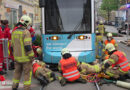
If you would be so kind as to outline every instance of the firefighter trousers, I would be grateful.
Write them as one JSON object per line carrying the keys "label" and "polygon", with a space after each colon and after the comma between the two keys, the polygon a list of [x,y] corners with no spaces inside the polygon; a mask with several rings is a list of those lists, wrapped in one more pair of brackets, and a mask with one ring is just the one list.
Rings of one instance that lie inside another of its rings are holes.
{"label": "firefighter trousers", "polygon": [[36,78],[37,78],[41,76],[41,75],[46,77],[46,79],[50,82],[54,80],[54,78],[55,77],[51,76],[52,72],[50,69],[46,68],[41,68],[37,69],[36,73],[37,71]]}
{"label": "firefighter trousers", "polygon": [[81,70],[81,74],[85,74],[84,75],[92,73],[99,73],[101,70],[101,65],[99,64],[92,65],[87,63],[82,63],[80,66]]}
{"label": "firefighter trousers", "polygon": [[29,62],[21,63],[15,62],[15,68],[14,72],[13,83],[12,88],[17,88],[19,84],[21,76],[22,76],[22,71],[24,73],[23,77],[24,75],[24,83],[23,81],[24,86],[24,90],[30,90],[31,84],[32,70],[32,63],[30,60]]}
{"label": "firefighter trousers", "polygon": [[114,78],[117,79],[121,76],[122,76],[128,73],[129,72],[123,72],[120,68],[116,69],[115,69],[111,67],[107,68],[109,69],[106,69],[106,74],[109,75],[109,76]]}

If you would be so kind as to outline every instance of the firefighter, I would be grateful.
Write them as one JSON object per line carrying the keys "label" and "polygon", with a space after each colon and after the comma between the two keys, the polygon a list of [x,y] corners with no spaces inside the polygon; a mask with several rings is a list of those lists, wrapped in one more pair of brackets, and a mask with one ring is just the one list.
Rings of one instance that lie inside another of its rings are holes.
{"label": "firefighter", "polygon": [[95,61],[91,64],[90,64],[83,62],[82,62],[80,66],[81,74],[88,75],[86,74],[95,73],[99,73],[101,70],[101,66],[98,62],[98,60]]}
{"label": "firefighter", "polygon": [[25,15],[23,16],[22,16],[19,22],[20,27],[19,25],[18,28],[14,31],[12,32],[11,39],[11,49],[13,53],[15,62],[15,68],[14,72],[13,81],[12,90],[17,90],[18,88],[18,87],[22,73],[23,71],[24,73],[24,83],[23,81],[24,86],[24,90],[31,90],[30,88],[31,84],[32,68],[32,61],[34,57],[34,53],[32,47],[32,41],[30,32],[27,29],[27,28],[31,22],[31,18],[29,16]]}
{"label": "firefighter", "polygon": [[[118,49],[118,45],[114,39],[113,38],[112,33],[107,33],[107,40],[105,40],[104,45],[105,47],[108,43],[112,43],[115,47],[117,49]],[[105,51],[104,55],[105,53],[104,58],[104,59],[108,59],[109,57],[108,52],[104,50]]]}
{"label": "firefighter", "polygon": [[107,33],[107,40],[105,40],[104,45],[105,43],[105,47],[108,43],[112,43],[115,47],[117,49],[118,49],[118,45],[114,39],[113,40],[113,36],[112,33]]}
{"label": "firefighter", "polygon": [[96,58],[100,59],[102,57],[103,45],[103,38],[101,34],[99,33],[100,32],[96,30],[96,44],[95,42],[96,48]]}
{"label": "firefighter", "polygon": [[105,28],[103,24],[103,21],[100,21],[98,26],[97,29],[99,32],[100,34],[101,32],[102,38],[104,36]]}
{"label": "firefighter", "polygon": [[41,61],[37,60],[34,60],[32,64],[33,64],[33,74],[36,79],[40,81],[41,85],[46,85],[50,82],[54,81],[56,78],[55,79],[55,74],[49,69],[47,67],[45,63]]}
{"label": "firefighter", "polygon": [[104,61],[104,65],[103,63],[105,70],[106,68],[105,73],[111,77],[117,79],[121,79],[119,78],[127,74],[129,70],[130,69],[128,65],[128,61],[125,54],[123,52],[116,50],[116,49],[113,44],[109,43],[110,44],[107,44],[105,48],[108,52],[108,53],[110,56],[108,60]]}
{"label": "firefighter", "polygon": [[[4,74],[7,73],[3,71],[3,67],[4,67],[3,63],[6,63],[7,59],[8,59],[8,55],[7,54],[8,54],[8,50],[5,49],[8,48],[4,46],[8,46],[8,40],[10,40],[10,34],[11,36],[10,32],[10,28],[7,27],[8,20],[7,22],[7,20],[3,20],[1,21],[0,32],[0,74]],[[6,57],[5,55],[6,54]],[[5,65],[6,65],[7,64],[5,64]],[[6,66],[5,67],[6,69]]]}
{"label": "firefighter", "polygon": [[78,70],[79,67],[78,67],[80,63],[73,57],[72,56],[69,51],[68,49],[64,48],[63,50],[62,48],[61,54],[63,58],[61,59],[58,65],[58,68],[61,74],[62,75],[58,77],[59,83],[60,81],[61,86],[64,86],[65,85],[67,81],[72,82],[76,81],[84,83],[86,83],[86,80],[82,79]]}

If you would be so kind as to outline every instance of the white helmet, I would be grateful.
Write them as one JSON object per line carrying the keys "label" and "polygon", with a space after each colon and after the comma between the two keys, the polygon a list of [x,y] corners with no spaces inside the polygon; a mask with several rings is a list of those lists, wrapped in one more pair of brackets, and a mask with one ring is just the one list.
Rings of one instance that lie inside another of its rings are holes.
{"label": "white helmet", "polygon": [[105,47],[105,50],[108,50],[110,52],[116,50],[114,45],[112,43],[108,43]]}
{"label": "white helmet", "polygon": [[29,16],[25,15],[23,15],[20,20],[20,22],[25,26],[29,26],[27,25],[31,24],[31,18]]}
{"label": "white helmet", "polygon": [[68,49],[67,48],[63,48],[61,52],[62,56],[63,55],[67,53],[70,53]]}
{"label": "white helmet", "polygon": [[107,33],[107,37],[112,37],[112,33]]}
{"label": "white helmet", "polygon": [[97,31],[96,29],[96,34],[99,33],[98,29]]}
{"label": "white helmet", "polygon": [[32,63],[32,65],[40,61],[38,60],[34,60]]}

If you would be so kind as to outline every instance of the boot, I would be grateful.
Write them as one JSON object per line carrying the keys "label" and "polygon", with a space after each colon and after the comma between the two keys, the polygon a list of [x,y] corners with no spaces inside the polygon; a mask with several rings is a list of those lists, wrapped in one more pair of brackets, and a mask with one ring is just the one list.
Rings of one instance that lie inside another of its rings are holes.
{"label": "boot", "polygon": [[17,88],[13,88],[12,90],[19,90]]}
{"label": "boot", "polygon": [[49,82],[44,76],[40,76],[39,78],[38,76],[38,80],[40,81],[40,84],[46,86]]}
{"label": "boot", "polygon": [[128,77],[124,75],[120,75],[120,78],[119,76],[118,80],[125,81],[127,78]]}
{"label": "boot", "polygon": [[65,86],[66,83],[66,79],[64,78],[63,77],[60,81],[61,86]]}
{"label": "boot", "polygon": [[56,79],[56,77],[54,73],[52,72],[50,76],[51,78],[52,76],[54,80],[53,81],[57,80]]}
{"label": "boot", "polygon": [[10,65],[9,70],[14,70],[14,62],[11,62]]}
{"label": "boot", "polygon": [[3,75],[7,73],[4,71],[0,71],[0,75]]}
{"label": "boot", "polygon": [[85,84],[86,83],[88,82],[84,79],[83,80],[80,76],[79,80],[78,78],[77,81]]}

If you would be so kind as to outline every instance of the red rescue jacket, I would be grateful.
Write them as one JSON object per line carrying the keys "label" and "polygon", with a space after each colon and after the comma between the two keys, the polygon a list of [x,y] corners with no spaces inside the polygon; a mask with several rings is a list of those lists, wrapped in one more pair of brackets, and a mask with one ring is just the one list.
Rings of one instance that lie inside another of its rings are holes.
{"label": "red rescue jacket", "polygon": [[41,67],[38,63],[34,63],[33,66],[32,70],[33,68],[33,74],[35,77],[36,72],[39,67]]}
{"label": "red rescue jacket", "polygon": [[121,51],[117,51],[113,53],[113,54],[117,55],[119,59],[117,60],[119,61],[112,65],[113,67],[117,65],[120,66],[121,70],[125,72],[126,72],[130,69],[128,65],[128,60],[127,59]]}
{"label": "red rescue jacket", "polygon": [[77,63],[74,57],[71,57],[67,59],[62,59],[60,60],[61,68],[61,69],[63,73],[63,77],[67,79],[69,81],[74,81],[78,79],[79,77],[80,79],[80,74],[77,68]]}

